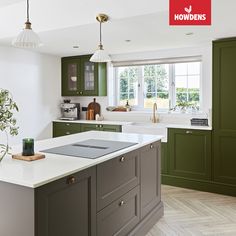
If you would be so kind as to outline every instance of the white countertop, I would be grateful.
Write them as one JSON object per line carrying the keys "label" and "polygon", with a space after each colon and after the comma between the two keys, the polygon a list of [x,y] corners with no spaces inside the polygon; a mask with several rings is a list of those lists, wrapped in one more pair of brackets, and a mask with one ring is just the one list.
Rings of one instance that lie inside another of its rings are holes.
{"label": "white countertop", "polygon": [[186,129],[205,130],[212,130],[212,127],[210,126],[193,126],[190,124],[183,124],[165,123],[160,123],[142,122],[132,122],[120,121],[104,120],[100,121],[92,120],[76,120],[72,121],[64,120],[54,120],[53,122],[72,123],[81,123],[94,124],[98,124],[117,125],[122,125],[120,126],[127,125],[136,125],[141,126],[141,125],[149,127],[152,126],[162,126],[168,128],[175,128]]}
{"label": "white countertop", "polygon": [[[67,156],[46,153],[46,158],[44,159],[31,162],[22,161],[13,159],[9,156],[5,157],[0,164],[0,181],[6,182],[23,186],[33,188],[38,187],[58,179],[96,165],[103,162],[139,148],[153,142],[161,140],[161,136],[155,135],[131,134],[110,132],[92,131],[77,134],[65,136],[57,138],[44,140],[35,142],[35,152],[55,147],[69,144],[93,138],[100,139],[118,141],[123,141],[136,142],[138,144],[113,153],[104,156],[96,159],[90,159]],[[22,150],[22,145],[12,147],[12,153],[20,153]]]}
{"label": "white countertop", "polygon": [[104,120],[100,121],[92,120],[71,120],[73,121],[67,120],[63,120],[57,119],[59,120],[54,120],[53,122],[71,123],[78,123],[93,124],[102,124],[106,125],[104,124],[111,125],[128,125],[134,123],[132,122],[118,121]]}

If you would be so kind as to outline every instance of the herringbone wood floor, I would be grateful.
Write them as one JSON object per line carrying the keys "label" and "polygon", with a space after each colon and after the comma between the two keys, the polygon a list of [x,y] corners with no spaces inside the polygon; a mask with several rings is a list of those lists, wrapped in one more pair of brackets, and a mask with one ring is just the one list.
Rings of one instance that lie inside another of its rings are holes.
{"label": "herringbone wood floor", "polygon": [[173,236],[177,235],[182,236],[194,235],[198,236],[202,235],[231,236],[236,236],[236,197],[227,196],[209,193],[186,189],[162,185],[162,199],[164,203],[165,210],[164,211],[164,216],[149,232],[146,236],[157,236],[162,235]]}

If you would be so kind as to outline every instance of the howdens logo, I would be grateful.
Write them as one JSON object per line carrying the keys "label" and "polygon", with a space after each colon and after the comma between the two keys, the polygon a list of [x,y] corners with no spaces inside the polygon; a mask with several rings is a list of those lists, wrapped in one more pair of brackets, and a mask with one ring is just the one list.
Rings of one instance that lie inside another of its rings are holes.
{"label": "howdens logo", "polygon": [[211,25],[211,0],[169,0],[170,2],[170,25]]}

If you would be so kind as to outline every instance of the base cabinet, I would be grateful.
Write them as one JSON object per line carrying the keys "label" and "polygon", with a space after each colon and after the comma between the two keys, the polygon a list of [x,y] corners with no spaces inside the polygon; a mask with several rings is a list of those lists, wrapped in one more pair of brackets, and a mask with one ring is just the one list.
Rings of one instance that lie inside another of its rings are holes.
{"label": "base cabinet", "polygon": [[100,131],[117,132],[121,132],[121,126],[119,125],[109,125],[103,124],[105,125],[101,124],[81,124],[81,132],[91,131],[94,130]]}
{"label": "base cabinet", "polygon": [[80,124],[76,123],[66,122],[53,122],[53,137],[58,137],[67,135],[74,134],[81,132],[81,128]]}
{"label": "base cabinet", "polygon": [[170,175],[183,177],[195,179],[199,179],[210,180],[211,178],[211,131],[190,130],[180,129],[168,129],[168,136],[169,140],[168,144],[169,158],[170,166],[169,171]]}
{"label": "base cabinet", "polygon": [[80,235],[87,236],[96,236],[96,174],[95,167],[90,169],[89,169],[48,184],[37,189],[35,194],[36,200],[36,236],[66,236],[64,235],[76,236]]}
{"label": "base cabinet", "polygon": [[126,236],[138,223],[140,219],[139,193],[139,186],[136,187],[129,192],[108,206],[98,213],[97,218],[97,236]]}
{"label": "base cabinet", "polygon": [[117,132],[121,132],[122,129],[120,125],[97,124],[79,123],[67,122],[53,122],[53,137],[58,137],[67,135],[74,134],[82,132],[91,131],[95,130],[100,131]]}
{"label": "base cabinet", "polygon": [[[2,224],[3,229],[0,227],[0,232],[11,232],[11,234],[2,233],[3,235],[10,236],[88,236],[126,236],[130,235],[141,236],[146,234],[150,229],[163,215],[163,205],[161,201],[160,188],[160,166],[161,142],[155,142],[103,163],[41,186],[35,189],[31,189],[24,187],[17,188],[12,184],[5,184],[0,182],[0,188],[4,198],[4,209],[20,209],[20,211],[10,211],[6,216],[10,224]],[[8,193],[12,193],[12,189],[14,189],[14,195],[24,198],[17,199],[13,203],[11,197],[5,198]],[[11,230],[11,219],[19,219],[20,224],[16,222],[14,230]],[[23,223],[26,229],[22,231],[22,222],[21,215],[23,215],[27,221]],[[0,218],[4,218],[4,214],[0,212]]]}
{"label": "base cabinet", "polygon": [[161,163],[160,159],[161,153],[161,144],[159,143],[155,143],[147,146],[141,149],[140,154],[140,164],[141,168],[140,179],[140,185],[141,207],[141,218],[143,218],[160,202],[161,198],[161,174],[160,176],[161,169],[160,165]]}

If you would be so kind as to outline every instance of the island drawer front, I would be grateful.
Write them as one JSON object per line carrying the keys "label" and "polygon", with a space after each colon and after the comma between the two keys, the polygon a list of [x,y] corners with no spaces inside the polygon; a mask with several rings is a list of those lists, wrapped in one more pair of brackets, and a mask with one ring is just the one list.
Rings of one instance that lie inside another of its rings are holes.
{"label": "island drawer front", "polygon": [[65,122],[53,122],[53,137],[57,137],[67,135],[73,134],[81,132],[81,128],[80,124],[73,123],[67,122],[63,123]]}
{"label": "island drawer front", "polygon": [[35,236],[75,236],[79,235],[88,236],[96,236],[96,168],[93,167],[70,175],[37,188],[35,192],[35,218],[36,230]]}
{"label": "island drawer front", "polygon": [[140,166],[139,153],[138,151],[133,151],[103,163],[97,166],[97,211],[99,211],[121,196],[123,195],[139,184],[139,177],[140,173],[139,166]]}
{"label": "island drawer front", "polygon": [[97,214],[97,236],[124,236],[128,234],[135,226],[135,225],[139,223],[140,219],[140,215],[139,186],[137,186],[126,194],[121,197],[117,200],[112,203]]}

